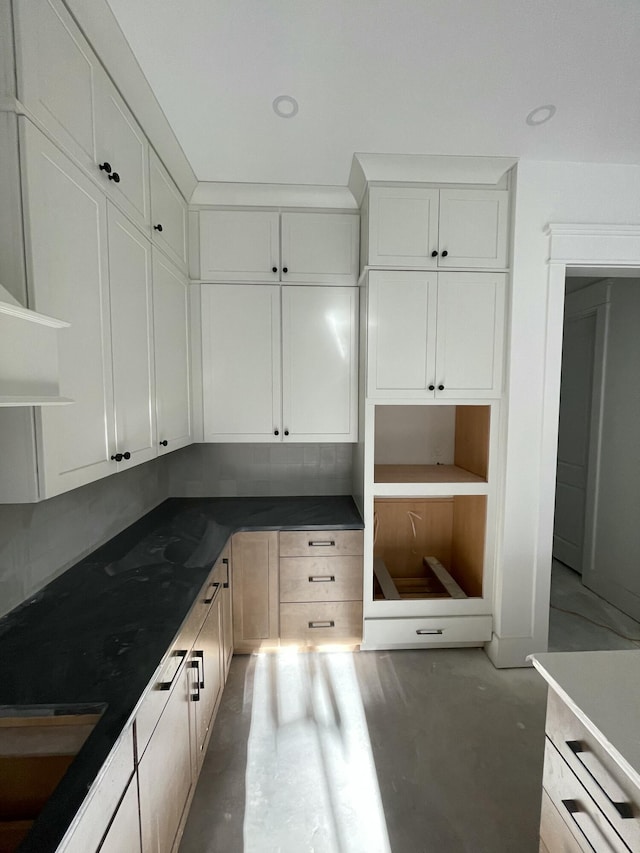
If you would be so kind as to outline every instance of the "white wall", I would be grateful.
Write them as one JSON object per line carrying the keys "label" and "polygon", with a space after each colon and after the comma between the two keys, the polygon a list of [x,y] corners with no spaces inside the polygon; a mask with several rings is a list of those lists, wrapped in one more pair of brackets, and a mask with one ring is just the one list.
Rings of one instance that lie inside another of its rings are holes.
{"label": "white wall", "polygon": [[608,327],[598,504],[595,532],[595,560],[589,585],[625,612],[640,620],[640,384],[640,280],[618,279],[612,284]]}
{"label": "white wall", "polygon": [[[555,444],[543,428],[546,383],[559,388],[560,359],[546,367],[549,241],[543,230],[550,223],[640,224],[640,167],[522,160],[518,165],[514,223],[514,246],[507,375],[508,416],[505,424],[506,472],[504,487],[504,512],[498,542],[498,562],[495,610],[495,638],[487,650],[497,666],[523,665],[527,653],[546,649],[548,626],[548,605],[552,535],[555,463]],[[550,328],[556,330],[562,326],[562,312],[554,301]],[[545,402],[557,411],[557,399]]]}

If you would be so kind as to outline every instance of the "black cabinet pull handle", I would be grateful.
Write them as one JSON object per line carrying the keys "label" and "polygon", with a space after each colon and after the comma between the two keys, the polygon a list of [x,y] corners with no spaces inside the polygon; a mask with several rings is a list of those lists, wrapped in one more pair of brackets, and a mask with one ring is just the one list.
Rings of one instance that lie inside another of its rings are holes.
{"label": "black cabinet pull handle", "polygon": [[125,460],[129,460],[131,457],[131,453],[127,451],[125,451],[122,455]]}
{"label": "black cabinet pull handle", "polygon": [[274,435],[277,436],[279,435],[279,430],[277,429],[274,430]]}
{"label": "black cabinet pull handle", "polygon": [[308,624],[309,629],[322,628],[331,628],[335,627],[335,620],[326,620],[324,621],[309,621]]}
{"label": "black cabinet pull handle", "polygon": [[168,440],[161,440],[159,443],[160,445],[165,447],[168,446]]}
{"label": "black cabinet pull handle", "polygon": [[122,461],[123,457],[123,453],[115,453],[117,454],[111,456],[111,460],[114,461],[118,462]]}
{"label": "black cabinet pull handle", "polygon": [[442,252],[442,257],[446,257],[448,256],[448,252],[449,251],[445,250],[443,251]]}
{"label": "black cabinet pull handle", "polygon": [[[616,801],[605,789],[600,781],[596,778],[587,765],[580,756],[584,753],[588,753],[591,751],[581,741],[577,740],[564,741],[576,758],[602,792],[609,802],[616,810],[622,819],[631,819],[635,818],[633,806],[629,802],[623,801]],[[595,754],[591,753],[592,757]]]}
{"label": "black cabinet pull handle", "polygon": [[309,547],[335,547],[335,540],[311,540],[307,543]]}
{"label": "black cabinet pull handle", "polygon": [[284,435],[287,436],[289,435],[289,430],[287,429],[284,430]]}
{"label": "black cabinet pull handle", "polygon": [[159,224],[153,226],[154,230],[158,231],[159,232],[163,232],[163,227],[161,223],[157,223]]}
{"label": "black cabinet pull handle", "polygon": [[208,604],[212,603],[215,598],[221,583],[215,582],[210,584],[209,583],[209,587],[214,587],[214,592],[212,596],[208,598],[206,596],[203,603]]}
{"label": "black cabinet pull handle", "polygon": [[435,385],[431,384],[428,386],[428,390],[432,391],[435,390]]}
{"label": "black cabinet pull handle", "polygon": [[430,256],[434,258],[438,256],[438,252],[437,250],[433,250]]}
{"label": "black cabinet pull handle", "polygon": [[229,572],[230,571],[229,560],[228,558],[222,558],[222,562],[226,567],[226,580],[223,584],[223,588],[227,589],[230,585],[230,581]]}
{"label": "black cabinet pull handle", "polygon": [[204,658],[204,651],[200,650],[194,650],[193,654],[196,659],[194,663],[198,664],[198,669],[199,685],[200,689],[205,689],[205,681]]}
{"label": "black cabinet pull handle", "polygon": [[157,690],[170,690],[181,668],[182,662],[187,654],[187,650],[178,650],[171,655],[178,660],[178,665],[173,674],[172,678],[168,681],[162,681],[157,683]]}
{"label": "black cabinet pull handle", "polygon": [[275,273],[277,273],[278,269],[276,266],[273,266],[272,268],[272,272]]}
{"label": "black cabinet pull handle", "polygon": [[109,162],[105,161],[104,163],[100,164],[99,165],[99,169],[106,172],[107,174],[111,174],[112,168]]}
{"label": "black cabinet pull handle", "polygon": [[113,172],[109,174],[108,175],[108,179],[113,181],[116,184],[120,182],[120,177],[118,173],[117,172]]}
{"label": "black cabinet pull handle", "polygon": [[[195,688],[197,692],[191,695],[191,701],[196,702],[200,701],[201,697],[200,693],[201,689],[200,673],[199,660],[195,659],[190,662],[190,667],[197,670],[197,674],[195,682]],[[197,655],[198,651],[193,654]]]}
{"label": "black cabinet pull handle", "polygon": [[439,384],[441,385],[438,385],[438,390],[440,390],[441,391],[445,389],[445,386],[443,384]]}
{"label": "black cabinet pull handle", "polygon": [[288,268],[283,266],[282,271],[284,274],[288,273]]}

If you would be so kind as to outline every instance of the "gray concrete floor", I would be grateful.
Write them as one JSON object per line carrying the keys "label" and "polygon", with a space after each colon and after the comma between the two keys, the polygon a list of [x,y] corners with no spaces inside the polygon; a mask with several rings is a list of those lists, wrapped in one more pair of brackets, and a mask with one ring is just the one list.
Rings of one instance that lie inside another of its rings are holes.
{"label": "gray concrete floor", "polygon": [[189,817],[179,853],[388,853],[537,853],[543,752],[546,686],[532,669],[496,670],[481,649],[411,651],[235,657]]}
{"label": "gray concrete floor", "polygon": [[[631,649],[640,648],[640,623],[629,617],[584,586],[580,575],[555,559],[552,564],[549,651],[577,651]],[[635,642],[628,638],[638,638]]]}

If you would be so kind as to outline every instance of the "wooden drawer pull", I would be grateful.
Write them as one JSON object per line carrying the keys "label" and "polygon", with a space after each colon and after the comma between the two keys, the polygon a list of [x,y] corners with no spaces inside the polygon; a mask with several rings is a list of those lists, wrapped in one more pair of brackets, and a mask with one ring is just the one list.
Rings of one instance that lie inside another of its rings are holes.
{"label": "wooden drawer pull", "polygon": [[[566,741],[567,746],[575,756],[577,760],[616,810],[622,819],[634,819],[634,810],[631,803],[624,801],[615,801],[605,787],[607,780],[612,786],[616,784],[611,779],[605,768],[601,765],[596,756],[579,740]],[[583,754],[588,757],[586,761],[581,758]]]}
{"label": "wooden drawer pull", "polygon": [[317,540],[313,541],[308,542],[309,547],[335,547],[335,540]]}
{"label": "wooden drawer pull", "polygon": [[435,629],[420,629],[416,630],[416,635],[442,635],[445,631],[442,629],[433,628]]}
{"label": "wooden drawer pull", "polygon": [[309,583],[318,583],[331,582],[335,582],[335,576],[331,575],[325,575],[323,576],[309,576],[308,579]]}
{"label": "wooden drawer pull", "polygon": [[310,629],[317,628],[331,628],[335,627],[335,622],[332,620],[325,621],[318,621],[316,622],[312,621],[308,622],[308,626]]}

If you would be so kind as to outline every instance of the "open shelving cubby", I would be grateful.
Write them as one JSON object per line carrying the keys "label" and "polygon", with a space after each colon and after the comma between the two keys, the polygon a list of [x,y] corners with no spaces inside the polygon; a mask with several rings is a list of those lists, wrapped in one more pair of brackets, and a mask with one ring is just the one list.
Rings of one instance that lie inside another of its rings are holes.
{"label": "open shelving cubby", "polygon": [[380,405],[375,408],[374,487],[379,484],[487,484],[489,455],[490,405]]}

